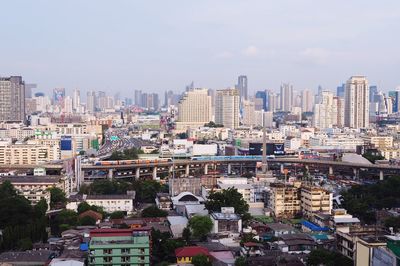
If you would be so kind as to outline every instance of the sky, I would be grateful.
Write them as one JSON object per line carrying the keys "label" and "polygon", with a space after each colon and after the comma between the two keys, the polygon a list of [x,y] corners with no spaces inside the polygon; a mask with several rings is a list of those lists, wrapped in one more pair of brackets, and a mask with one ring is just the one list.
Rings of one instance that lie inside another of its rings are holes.
{"label": "sky", "polygon": [[298,90],[306,88],[316,90],[319,84],[326,89],[334,89],[353,75],[365,75],[371,84],[378,85],[382,91],[392,90],[400,84],[400,0],[344,0],[326,1],[304,0],[249,0],[245,1],[227,0],[178,1],[172,0],[147,1],[123,0],[108,1],[96,0],[33,1],[14,0],[1,2],[0,28],[0,76],[21,75],[27,83],[37,83],[39,91],[49,92],[56,87],[65,87],[69,93],[75,88],[85,90],[102,90],[111,95],[119,91],[123,95],[132,96],[134,88],[150,92],[163,92],[169,88],[179,93],[193,80],[196,87],[219,89],[234,86],[239,75],[247,75],[250,92],[266,89],[279,89],[281,82],[289,82]]}

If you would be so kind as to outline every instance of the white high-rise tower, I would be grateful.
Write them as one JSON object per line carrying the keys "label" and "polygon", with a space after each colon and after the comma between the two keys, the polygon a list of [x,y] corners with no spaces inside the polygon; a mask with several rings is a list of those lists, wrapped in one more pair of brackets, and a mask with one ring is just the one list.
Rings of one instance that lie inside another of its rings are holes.
{"label": "white high-rise tower", "polygon": [[369,89],[368,82],[365,76],[353,76],[348,80],[346,84],[345,95],[345,119],[344,123],[346,127],[357,128],[365,128],[369,126]]}

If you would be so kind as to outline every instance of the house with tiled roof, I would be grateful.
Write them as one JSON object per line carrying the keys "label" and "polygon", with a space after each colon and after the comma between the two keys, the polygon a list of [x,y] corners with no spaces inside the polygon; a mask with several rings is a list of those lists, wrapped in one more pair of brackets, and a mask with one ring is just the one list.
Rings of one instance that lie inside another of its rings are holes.
{"label": "house with tiled roof", "polygon": [[175,250],[175,254],[177,262],[177,264],[188,264],[192,262],[192,258],[197,255],[204,255],[208,257],[210,257],[210,255],[209,251],[205,247],[195,246],[188,246],[186,247],[182,247]]}

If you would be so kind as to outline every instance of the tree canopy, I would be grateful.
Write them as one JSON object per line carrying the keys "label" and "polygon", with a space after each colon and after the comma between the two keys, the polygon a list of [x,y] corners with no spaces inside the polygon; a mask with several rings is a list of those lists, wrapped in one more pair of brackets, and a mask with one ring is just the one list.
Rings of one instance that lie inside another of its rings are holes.
{"label": "tree canopy", "polygon": [[400,176],[395,176],[371,185],[358,185],[354,186],[347,191],[342,192],[343,199],[343,207],[349,211],[352,215],[356,216],[366,223],[375,223],[375,210],[379,210],[383,208],[389,208],[400,207]]}
{"label": "tree canopy", "polygon": [[65,194],[60,188],[54,187],[50,187],[49,190],[51,195],[50,206],[52,208],[56,207],[60,205],[64,205],[67,201]]}
{"label": "tree canopy", "polygon": [[249,206],[243,198],[241,194],[234,188],[230,188],[215,192],[211,192],[205,204],[206,209],[210,212],[220,212],[222,207],[234,207],[236,214],[243,215],[247,213],[249,209]]}
{"label": "tree canopy", "polygon": [[204,216],[194,215],[189,221],[188,226],[191,230],[192,233],[194,237],[203,240],[206,238],[207,234],[211,231],[213,224],[211,218],[208,216]]}
{"label": "tree canopy", "polygon": [[200,255],[193,256],[192,261],[191,263],[195,266],[210,266],[212,265],[207,256],[203,254],[198,254]]}
{"label": "tree canopy", "polygon": [[220,128],[225,126],[221,124],[216,124],[215,122],[211,121],[208,123],[204,124],[204,127],[216,128]]}
{"label": "tree canopy", "polygon": [[311,251],[307,260],[307,265],[312,266],[331,265],[352,266],[354,262],[350,259],[336,252],[332,252],[328,250],[322,249],[318,249]]}
{"label": "tree canopy", "polygon": [[140,154],[144,152],[139,149],[135,148],[129,148],[131,149],[126,149],[122,151],[114,151],[108,160],[131,160],[138,159],[138,154]]}
{"label": "tree canopy", "polygon": [[150,206],[142,210],[141,215],[143,217],[166,217],[168,214],[168,212],[160,209],[156,206],[152,205],[154,206]]}

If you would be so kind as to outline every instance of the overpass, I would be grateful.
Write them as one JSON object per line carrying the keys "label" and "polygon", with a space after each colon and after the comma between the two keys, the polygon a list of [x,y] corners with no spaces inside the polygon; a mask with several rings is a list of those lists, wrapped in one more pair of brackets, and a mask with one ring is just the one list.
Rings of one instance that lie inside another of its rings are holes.
{"label": "overpass", "polygon": [[[226,165],[228,169],[228,173],[230,173],[232,165],[239,164],[254,164],[261,160],[255,159],[233,159],[229,160],[175,160],[171,162],[143,163],[139,164],[117,165],[103,165],[81,164],[81,172],[96,171],[104,171],[108,172],[108,177],[112,179],[114,171],[131,170],[135,172],[135,177],[139,179],[141,172],[144,168],[147,172],[151,172],[153,177],[157,177],[157,170],[161,168],[166,168],[170,173],[174,170],[184,170],[186,175],[189,175],[190,168],[204,168],[204,173],[207,174],[210,166],[221,165]],[[266,159],[269,164],[279,163],[280,164],[300,164],[306,167],[311,166],[329,168],[329,175],[333,175],[335,169],[352,169],[356,177],[359,169],[366,169],[379,171],[380,179],[383,179],[384,172],[396,172],[400,173],[400,165],[383,165],[356,163],[337,161],[319,160],[278,157],[274,159]],[[27,170],[39,167],[45,168],[47,170],[55,170],[60,171],[63,169],[63,165],[57,164],[41,164],[37,165],[0,165],[0,169],[6,169],[10,170],[19,169],[23,169]]]}

